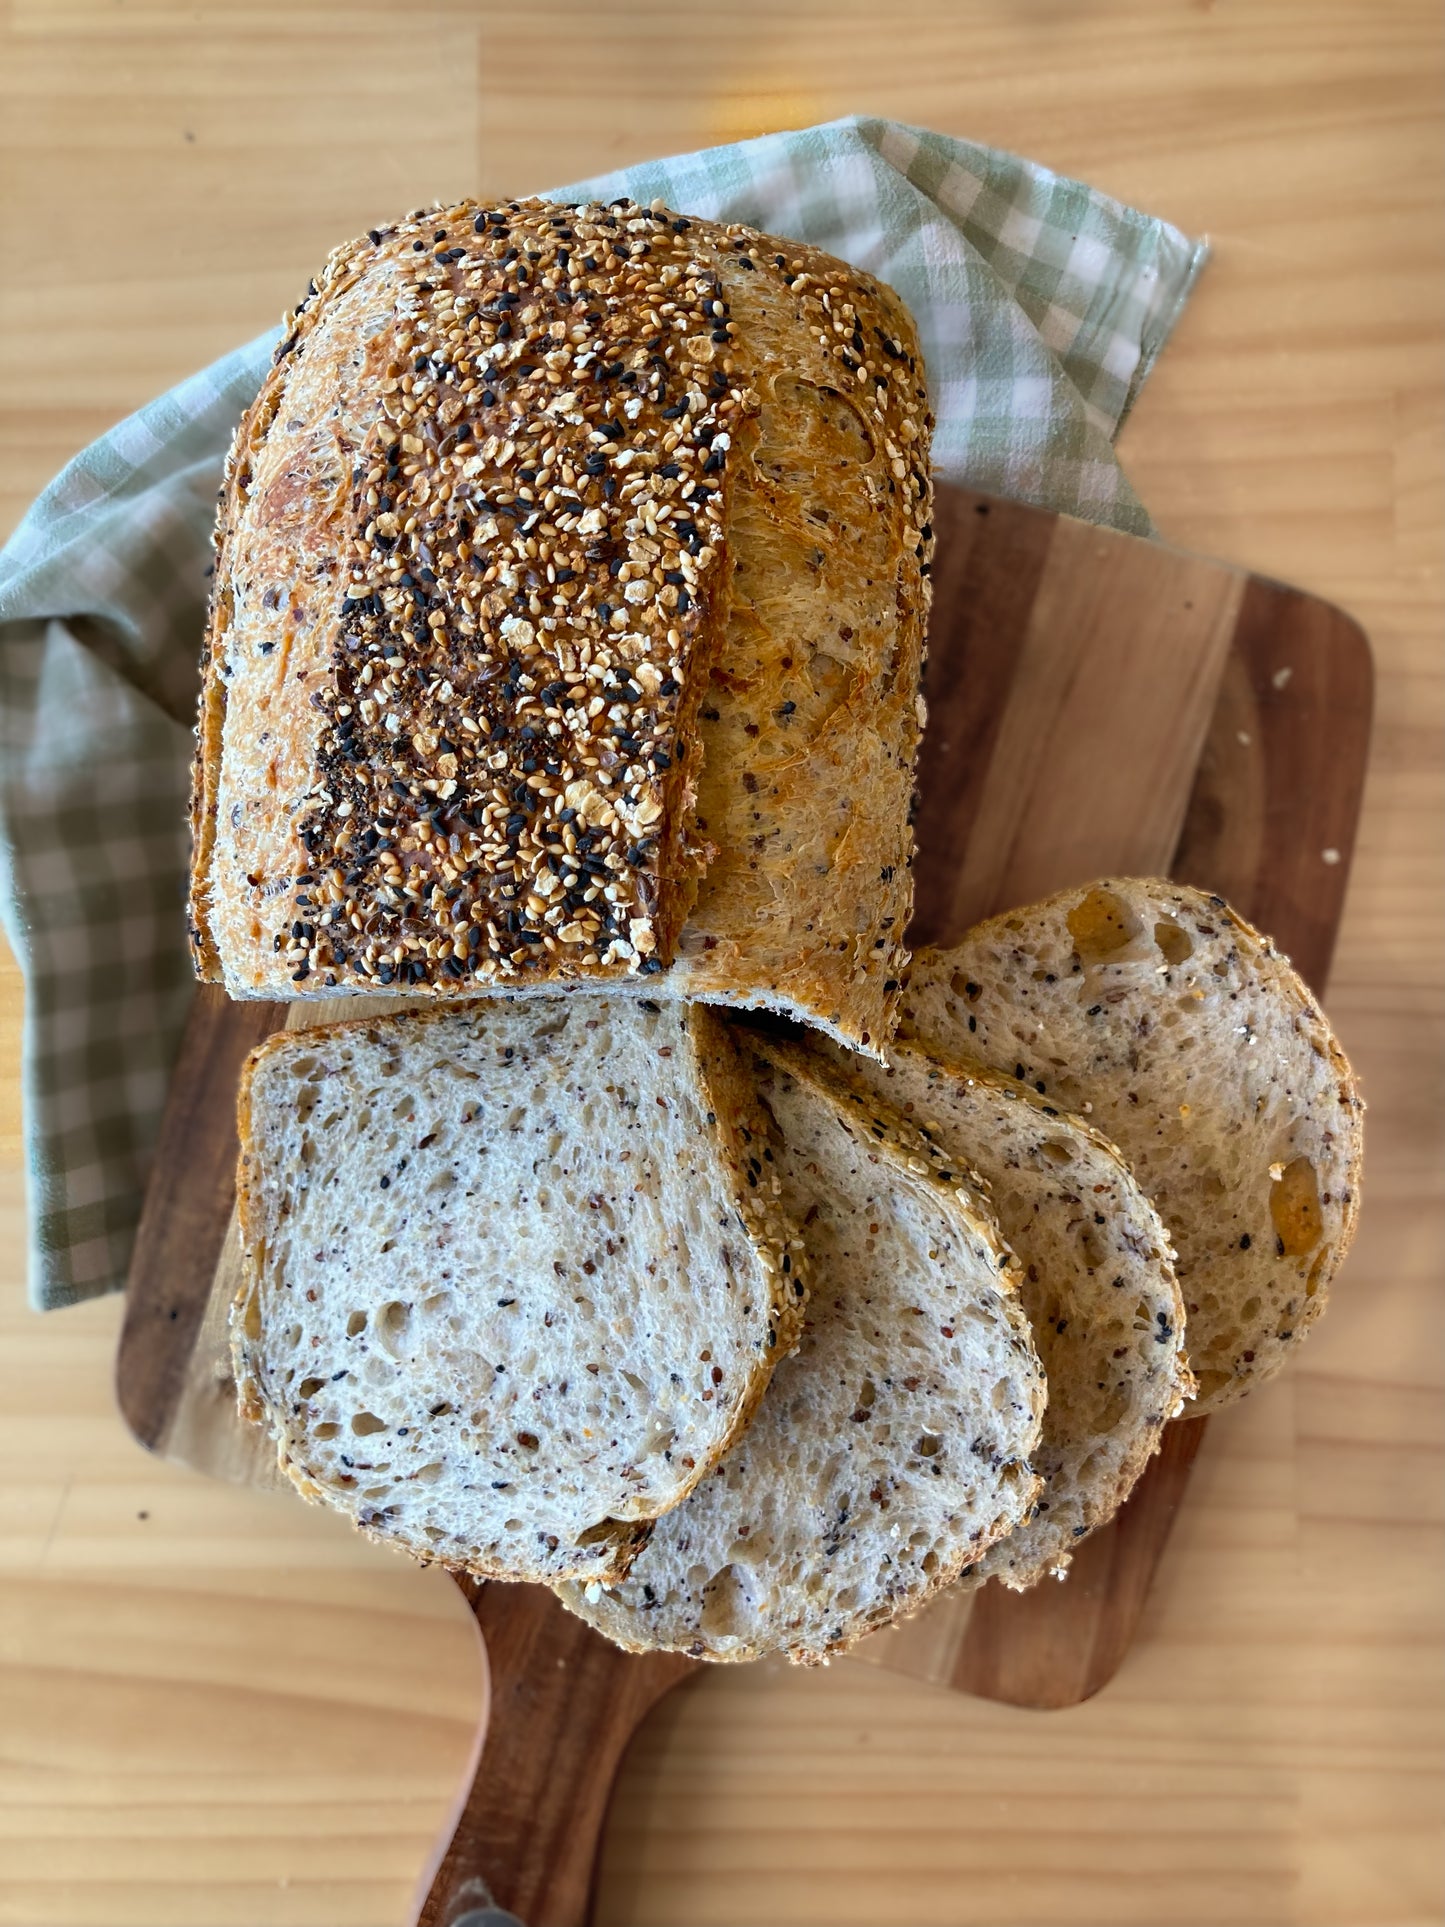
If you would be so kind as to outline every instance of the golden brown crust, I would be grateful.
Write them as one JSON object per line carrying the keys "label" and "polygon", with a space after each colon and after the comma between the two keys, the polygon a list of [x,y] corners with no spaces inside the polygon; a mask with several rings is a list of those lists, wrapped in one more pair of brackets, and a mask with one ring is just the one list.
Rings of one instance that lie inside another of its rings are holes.
{"label": "golden brown crust", "polygon": [[[725,1022],[702,1005],[694,1007],[691,1018],[702,1077],[720,1135],[723,1155],[734,1175],[739,1209],[770,1279],[770,1306],[767,1369],[753,1378],[725,1443],[712,1460],[714,1465],[743,1434],[767,1388],[773,1368],[795,1347],[802,1328],[808,1291],[805,1243],[779,1201],[780,1183],[771,1172],[772,1155],[768,1148],[769,1120]],[[687,1489],[691,1490],[710,1468],[702,1468]]]}
{"label": "golden brown crust", "polygon": [[[814,250],[632,204],[583,209],[519,202],[425,211],[336,251],[300,309],[234,445],[223,489],[194,791],[193,938],[198,971],[244,997],[386,989],[437,994],[659,972],[671,957],[713,848],[695,816],[705,742],[715,782],[764,788],[764,809],[793,824],[826,793],[837,819],[812,825],[780,894],[774,864],[726,847],[683,994],[742,1001],[763,990],[857,1039],[889,1025],[909,901],[907,816],[926,592],[929,416],[912,324],[891,292]],[[835,613],[857,613],[855,659],[831,658],[812,697],[788,690],[787,646],[764,594],[739,599],[758,679],[757,769],[697,728],[727,626],[736,562],[761,561],[757,527],[795,536],[829,500],[848,509],[823,536],[813,576]],[[761,469],[755,368],[766,378],[768,415],[807,471],[782,480]],[[807,469],[838,418],[869,451],[842,480]],[[875,524],[885,541],[867,571],[849,557]],[[790,413],[778,384],[790,360],[800,371]],[[852,825],[842,800],[867,791],[871,804]]]}
{"label": "golden brown crust", "polygon": [[735,320],[749,389],[759,397],[758,445],[740,470],[728,527],[731,579],[728,623],[700,720],[705,757],[699,794],[699,832],[716,845],[666,985],[671,993],[784,1010],[874,1054],[893,1029],[912,896],[910,807],[918,736],[931,548],[928,408],[914,324],[893,290],[817,251],[782,241],[751,271],[724,257],[719,269]]}
{"label": "golden brown crust", "polygon": [[738,379],[711,232],[636,206],[576,211],[537,202],[427,212],[336,252],[301,311],[234,445],[222,503],[198,773],[194,922],[198,961],[241,996],[397,986],[464,994],[472,982],[617,976],[661,967],[695,888],[695,859],[682,844],[700,755],[693,715],[722,628],[726,505],[753,400]]}

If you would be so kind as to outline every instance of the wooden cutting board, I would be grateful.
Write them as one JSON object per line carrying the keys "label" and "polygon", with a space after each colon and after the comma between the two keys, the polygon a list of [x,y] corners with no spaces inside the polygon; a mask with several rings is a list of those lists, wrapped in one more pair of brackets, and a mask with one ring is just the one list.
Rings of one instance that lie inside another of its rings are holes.
{"label": "wooden cutting board", "polygon": [[[914,942],[950,942],[979,917],[1104,873],[1165,873],[1224,895],[1279,942],[1317,991],[1323,989],[1343,900],[1368,747],[1372,677],[1368,644],[1355,623],[1327,603],[1244,572],[1043,511],[942,487],[928,677],[930,721],[920,762]],[[563,1611],[544,1589],[460,1582],[484,1641],[490,1700],[468,1783],[419,1893],[419,1927],[448,1927],[488,1892],[534,1927],[580,1927],[587,1917],[596,1851],[613,1780],[629,1740],[650,1706],[698,1663],[673,1656],[625,1657]],[[215,1476],[262,1485],[279,1483],[269,1445],[236,1417],[224,1334],[234,1269],[234,1091],[245,1052],[289,1018],[286,1005],[235,1005],[208,987],[199,992],[177,1065],[133,1260],[116,1376],[122,1413],[145,1446]],[[944,1596],[906,1627],[865,1641],[859,1657],[953,1688],[1040,1709],[1074,1705],[1102,1688],[1126,1655],[1206,1425],[1189,1419],[1167,1427],[1162,1449],[1116,1521],[1081,1544],[1068,1579],[1019,1596],[990,1585],[971,1599]],[[291,1023],[361,1014],[354,1003],[291,1007]]]}

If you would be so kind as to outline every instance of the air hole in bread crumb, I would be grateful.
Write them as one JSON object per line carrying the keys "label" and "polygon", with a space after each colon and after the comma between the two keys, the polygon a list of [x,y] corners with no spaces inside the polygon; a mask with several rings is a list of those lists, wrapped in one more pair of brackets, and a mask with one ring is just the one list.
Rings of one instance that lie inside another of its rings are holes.
{"label": "air hole in bread crumb", "polygon": [[1271,1188],[1270,1197],[1271,1218],[1284,1256],[1301,1257],[1314,1250],[1322,1237],[1323,1225],[1316,1173],[1310,1160],[1301,1156],[1290,1161]]}
{"label": "air hole in bread crumb", "polygon": [[700,1630],[708,1637],[737,1637],[747,1632],[754,1621],[756,1611],[746,1574],[738,1566],[727,1566],[717,1573],[706,1585],[700,1619]]}
{"label": "air hole in bread crumb", "polygon": [[355,1337],[365,1330],[367,1323],[367,1313],[358,1310],[350,1313],[347,1323],[346,1332],[348,1337]]}
{"label": "air hole in bread crumb", "polygon": [[303,1380],[298,1388],[298,1396],[304,1399],[309,1399],[322,1389],[326,1382],[325,1378],[313,1376]]}
{"label": "air hole in bread crumb", "polygon": [[359,1436],[369,1436],[387,1430],[387,1422],[382,1418],[368,1411],[355,1413],[350,1422],[352,1432]]}
{"label": "air hole in bread crumb", "polygon": [[1155,923],[1153,933],[1155,943],[1170,965],[1175,966],[1182,964],[1193,954],[1193,942],[1187,932],[1171,919],[1163,919]]}
{"label": "air hole in bread crumb", "polygon": [[391,1301],[382,1307],[376,1318],[375,1329],[382,1345],[394,1357],[398,1356],[411,1321],[411,1307],[400,1301]]}
{"label": "air hole in bread crumb", "polygon": [[1141,921],[1129,906],[1113,892],[1095,886],[1068,913],[1066,921],[1081,961],[1087,965],[1115,955],[1141,934]]}

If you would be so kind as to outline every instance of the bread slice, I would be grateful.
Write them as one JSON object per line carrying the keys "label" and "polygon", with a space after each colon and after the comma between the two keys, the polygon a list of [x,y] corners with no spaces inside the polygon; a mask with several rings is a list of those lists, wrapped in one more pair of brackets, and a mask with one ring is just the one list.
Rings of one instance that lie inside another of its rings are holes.
{"label": "bread slice", "polygon": [[383,993],[462,998],[491,986],[548,993],[571,981],[621,983],[650,995],[682,948],[676,996],[773,1004],[861,1043],[891,1030],[911,901],[909,820],[931,547],[930,411],[916,332],[900,298],[866,273],[800,244],[628,202],[570,207],[531,200],[425,208],[336,249],[289,322],[272,371],[238,429],[222,489],[193,798],[192,938],[198,973],[241,998]]}
{"label": "bread slice", "polygon": [[1026,1516],[1039,1485],[1027,1461],[1038,1440],[1046,1388],[1015,1286],[1016,1265],[977,1195],[954,1163],[857,1086],[795,1045],[759,1042],[761,1087],[779,1131],[769,1148],[784,1207],[802,1227],[813,1286],[801,1344],[781,1365],[746,1435],[684,1505],[660,1521],[626,1581],[609,1591],[597,1585],[562,1587],[564,1602],[629,1651],[678,1650],[709,1660],[747,1660],[776,1651],[810,1664],[844,1651],[865,1633],[913,1611]]}
{"label": "bread slice", "polygon": [[654,1518],[679,1502],[739,1434],[798,1325],[803,1287],[777,1206],[761,1187],[760,1139],[768,1124],[720,1018],[706,1009],[584,997],[517,1003],[504,999],[277,1035],[251,1057],[241,1085],[239,1202],[247,1274],[233,1313],[233,1347],[243,1410],[272,1427],[283,1467],[303,1491],[413,1554],[489,1577],[537,1580],[624,1570]]}
{"label": "bread slice", "polygon": [[1171,1232],[1185,1305],[1189,1356],[1199,1385],[1195,1413],[1216,1411],[1275,1374],[1323,1311],[1329,1284],[1352,1238],[1358,1210],[1363,1105],[1352,1072],[1315,1000],[1286,960],[1219,897],[1162,880],[1106,879],[980,924],[952,949],[920,952],[907,981],[903,1033],[945,1052],[967,1051],[1025,1080],[1061,1107],[1084,1112],[1122,1151]]}
{"label": "bread slice", "polygon": [[893,1043],[886,1068],[855,1054],[849,1061],[852,1073],[986,1187],[1000,1228],[1022,1269],[1020,1294],[1048,1380],[1048,1403],[1034,1466],[1045,1482],[1033,1517],[991,1548],[967,1575],[972,1584],[994,1577],[1019,1590],[1068,1567],[1075,1543],[1114,1515],[1158,1446],[1164,1422],[1177,1414],[1194,1389],[1185,1354],[1184,1312],[1165,1226],[1115,1149],[1098,1132],[1017,1081],[969,1061],[938,1058],[912,1043]]}

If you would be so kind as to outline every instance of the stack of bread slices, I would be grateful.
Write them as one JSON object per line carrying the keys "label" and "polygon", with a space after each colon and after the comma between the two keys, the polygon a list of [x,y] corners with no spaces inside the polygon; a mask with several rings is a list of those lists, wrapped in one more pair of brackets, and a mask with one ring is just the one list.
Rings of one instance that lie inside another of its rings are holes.
{"label": "stack of bread slices", "polygon": [[335,252],[289,324],[272,373],[237,434],[222,495],[195,785],[192,931],[199,972],[241,997],[390,997],[396,1011],[280,1034],[253,1056],[242,1081],[239,1198],[247,1274],[232,1321],[240,1394],[300,1489],[417,1556],[492,1578],[539,1581],[624,1647],[819,1662],[949,1586],[1035,1585],[1124,1502],[1173,1415],[1218,1409],[1277,1371],[1319,1313],[1357,1215],[1361,1106],[1347,1064],[1290,965],[1219,899],[1157,880],[1106,879],[978,926],[954,949],[909,956],[912,786],[931,548],[928,401],[913,323],[890,289],[812,248],[662,209],[528,202],[426,209]]}

